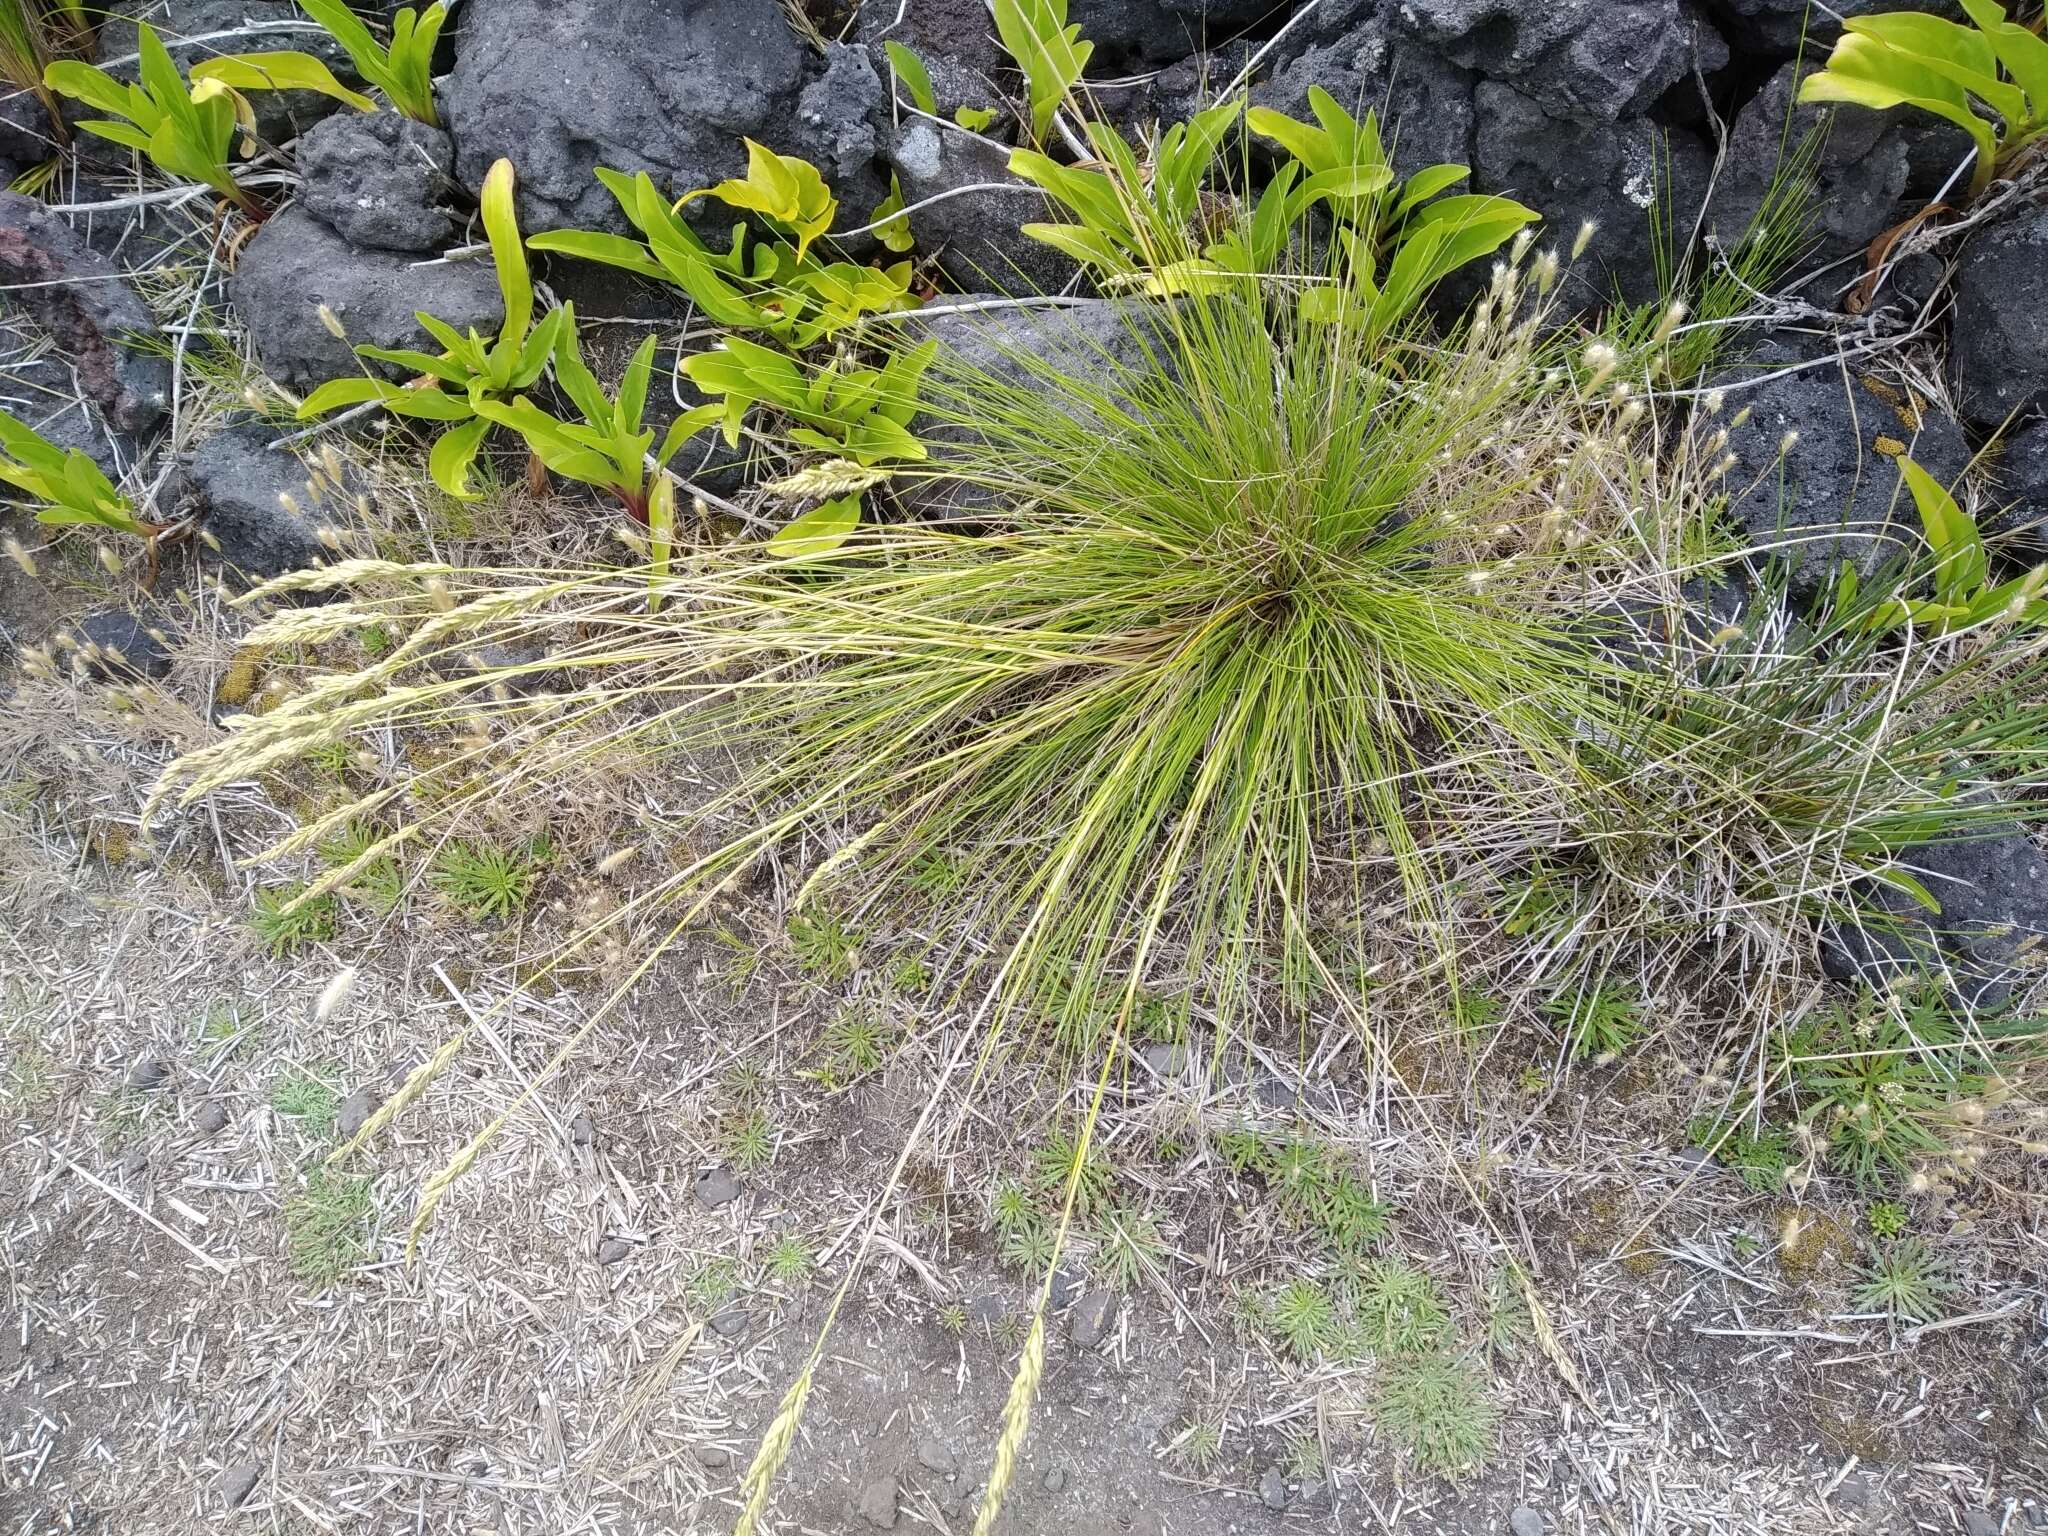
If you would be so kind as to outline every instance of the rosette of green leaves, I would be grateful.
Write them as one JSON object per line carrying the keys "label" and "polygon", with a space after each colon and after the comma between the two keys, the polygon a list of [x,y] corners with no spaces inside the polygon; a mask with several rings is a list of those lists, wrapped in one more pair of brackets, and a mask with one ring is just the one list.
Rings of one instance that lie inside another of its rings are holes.
{"label": "rosette of green leaves", "polygon": [[[1912,459],[1901,457],[1898,462],[1904,482],[1916,505],[1934,560],[1931,597],[1896,596],[1874,609],[1867,621],[1873,629],[1886,630],[1910,624],[1933,636],[1945,636],[1998,619],[2031,625],[2048,624],[2048,565],[2038,566],[2020,576],[1995,584],[1990,581],[1990,557],[1976,523],[1949,492]],[[1855,597],[1857,582],[1854,566],[1843,567],[1839,592],[1844,606]]]}

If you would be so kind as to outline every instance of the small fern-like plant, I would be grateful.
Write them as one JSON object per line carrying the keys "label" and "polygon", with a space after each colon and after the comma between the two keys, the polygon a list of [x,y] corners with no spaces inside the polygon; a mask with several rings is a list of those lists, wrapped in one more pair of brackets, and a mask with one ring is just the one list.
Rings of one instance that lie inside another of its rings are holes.
{"label": "small fern-like plant", "polygon": [[1373,1407],[1374,1422],[1389,1438],[1406,1450],[1420,1469],[1453,1480],[1476,1473],[1491,1456],[1497,1432],[1498,1411],[1487,1395],[1487,1383],[1475,1363],[1437,1352],[1409,1355],[1383,1367]]}

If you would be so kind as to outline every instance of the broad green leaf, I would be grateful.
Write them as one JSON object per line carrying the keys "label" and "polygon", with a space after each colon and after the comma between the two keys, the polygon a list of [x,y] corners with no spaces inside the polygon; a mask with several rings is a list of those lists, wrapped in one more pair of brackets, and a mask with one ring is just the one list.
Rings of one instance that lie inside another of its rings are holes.
{"label": "broad green leaf", "polygon": [[515,203],[515,172],[511,160],[501,157],[488,170],[482,191],[481,210],[505,306],[505,320],[499,340],[524,339],[532,319],[533,289],[517,222]]}
{"label": "broad green leaf", "polygon": [[304,400],[296,413],[299,420],[307,420],[343,407],[383,400],[399,391],[399,386],[384,380],[362,377],[351,377],[328,381],[315,388]]}
{"label": "broad green leaf", "polygon": [[891,39],[884,44],[886,54],[896,78],[909,93],[913,104],[920,110],[928,114],[937,115],[938,108],[930,76],[923,63],[911,49]]}
{"label": "broad green leaf", "polygon": [[101,111],[127,118],[131,113],[131,100],[126,85],[95,67],[72,60],[59,60],[48,65],[44,73],[44,84],[59,94],[80,100]]}
{"label": "broad green leaf", "polygon": [[676,485],[667,475],[657,475],[647,497],[647,517],[649,540],[649,584],[648,605],[650,613],[658,612],[663,598],[659,585],[669,575],[674,544]]}
{"label": "broad green leaf", "polygon": [[2028,121],[2033,124],[2048,122],[2048,41],[2028,28],[2007,20],[2000,0],[1960,0],[1966,12],[1984,34],[2007,72],[2023,91],[2028,102]]}
{"label": "broad green leaf", "polygon": [[889,192],[871,213],[867,222],[875,227],[876,239],[891,253],[901,253],[911,250],[915,243],[907,217],[902,213],[905,205],[898,177],[892,171]]}
{"label": "broad green leaf", "polygon": [[559,254],[624,269],[657,281],[667,277],[666,269],[652,258],[644,244],[622,236],[592,231],[561,230],[537,233],[527,239],[528,249],[541,252]]}
{"label": "broad green leaf", "polygon": [[1302,123],[1275,110],[1263,107],[1251,107],[1245,114],[1246,127],[1256,135],[1273,140],[1311,172],[1332,168],[1335,162],[1328,135],[1321,129]]}
{"label": "broad green leaf", "polygon": [[665,467],[689,438],[706,428],[717,425],[725,408],[715,403],[694,407],[678,415],[668,428],[656,453],[657,462]]}
{"label": "broad green leaf", "polygon": [[963,105],[954,110],[953,119],[959,126],[969,131],[978,133],[986,130],[995,119],[997,114],[995,109],[984,107],[971,107]]}
{"label": "broad green leaf", "polygon": [[80,122],[77,126],[84,131],[146,154],[151,153],[154,141],[152,135],[127,122],[95,119]]}
{"label": "broad green leaf", "polygon": [[450,495],[461,500],[476,499],[469,487],[470,474],[482,440],[491,423],[481,415],[474,418],[451,427],[436,440],[429,454],[429,470],[434,482]]}
{"label": "broad green leaf", "polygon": [[826,502],[797,518],[775,533],[767,542],[767,552],[780,559],[798,561],[815,559],[831,554],[845,544],[860,525],[861,497],[856,493]]}
{"label": "broad green leaf", "polygon": [[364,112],[376,111],[375,101],[343,85],[321,60],[299,51],[276,51],[224,56],[207,59],[195,64],[190,72],[193,81],[214,80],[238,91],[255,90],[306,90],[328,96]]}
{"label": "broad green leaf", "polygon": [[1939,562],[1936,578],[1937,598],[1950,606],[1965,602],[1982,588],[1988,575],[1988,558],[1975,522],[1961,509],[1952,496],[1908,456],[1897,461],[1921,518],[1927,539]]}

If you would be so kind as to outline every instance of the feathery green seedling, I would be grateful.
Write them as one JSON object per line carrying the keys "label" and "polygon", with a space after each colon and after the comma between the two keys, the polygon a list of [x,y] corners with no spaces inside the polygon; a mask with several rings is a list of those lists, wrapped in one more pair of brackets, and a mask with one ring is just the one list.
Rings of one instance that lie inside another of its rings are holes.
{"label": "feathery green seedling", "polygon": [[821,910],[793,912],[788,918],[786,928],[800,973],[824,982],[839,982],[850,976],[858,960],[861,936],[852,930],[836,912]]}
{"label": "feathery green seedling", "polygon": [[957,1338],[964,1336],[969,1320],[965,1306],[956,1300],[941,1305],[933,1314],[933,1320],[943,1331]]}
{"label": "feathery green seedling", "polygon": [[816,1268],[816,1256],[810,1244],[797,1234],[785,1233],[770,1246],[763,1260],[763,1270],[772,1282],[787,1286],[808,1279]]}
{"label": "feathery green seedling", "polygon": [[1603,982],[1587,990],[1551,998],[1545,1005],[1546,1014],[1566,1031],[1573,1057],[1604,1063],[1612,1061],[1637,1040],[1643,1028],[1640,999],[1613,983]]}
{"label": "feathery green seedling", "polygon": [[1324,1458],[1320,1442],[1313,1432],[1298,1432],[1288,1436],[1283,1461],[1286,1474],[1296,1480],[1306,1482],[1320,1478],[1324,1471]]}
{"label": "feathery green seedling", "polygon": [[285,1199],[283,1211],[288,1263],[294,1276],[316,1291],[331,1287],[372,1256],[371,1231],[374,1214],[371,1179],[366,1176],[349,1176],[317,1165],[303,1175],[303,1184]]}
{"label": "feathery green seedling", "polygon": [[1014,1226],[1002,1233],[998,1247],[998,1256],[1002,1262],[1028,1275],[1041,1274],[1052,1264],[1057,1252],[1056,1235],[1034,1213],[1033,1220]]}
{"label": "feathery green seedling", "polygon": [[217,80],[197,79],[189,88],[153,28],[138,23],[139,83],[124,83],[94,66],[70,59],[50,62],[43,77],[48,88],[111,116],[79,122],[80,129],[140,152],[171,177],[204,184],[248,214],[259,212],[253,196],[238,184],[228,164],[239,126],[249,111],[231,87]]}
{"label": "feathery green seedling", "polygon": [[1494,1272],[1489,1278],[1485,1299],[1484,1343],[1490,1355],[1513,1356],[1532,1332],[1532,1319],[1520,1274],[1513,1267]]}
{"label": "feathery green seedling", "polygon": [[1107,1203],[1115,1186],[1115,1173],[1109,1164],[1091,1151],[1084,1152],[1065,1131],[1052,1131],[1031,1153],[1034,1182],[1042,1193],[1052,1197],[1072,1183],[1074,1188],[1073,1203],[1076,1214],[1085,1217]]}
{"label": "feathery green seedling", "polygon": [[320,845],[320,857],[332,868],[348,870],[347,883],[335,893],[360,902],[375,914],[385,914],[394,909],[404,894],[404,877],[395,857],[385,849],[382,834],[363,824],[351,824]]}
{"label": "feathery green seedling", "polygon": [[1485,1380],[1474,1363],[1438,1352],[1406,1356],[1383,1367],[1374,1401],[1373,1418],[1379,1429],[1408,1452],[1420,1469],[1453,1480],[1477,1471],[1491,1456],[1495,1442],[1499,1412],[1487,1396]]}
{"label": "feathery green seedling", "polygon": [[250,917],[251,927],[272,957],[279,957],[304,945],[332,940],[339,919],[335,897],[328,893],[309,894],[305,884],[289,884],[281,886],[259,888],[255,893]]}
{"label": "feathery green seedling", "polygon": [[[2000,171],[2009,167],[2048,130],[2048,42],[2029,28],[2008,19],[2002,0],[1959,0],[1972,26],[1913,12],[1850,17],[1824,68],[1806,79],[1799,92],[1801,102],[1844,102],[1880,110],[1903,105],[1929,112],[1967,131],[1977,148],[1970,196],[1980,195]],[[1976,110],[1980,104],[1996,119],[1997,127]]]}
{"label": "feathery green seedling", "polygon": [[728,1257],[713,1257],[705,1260],[694,1269],[685,1282],[685,1293],[692,1305],[700,1311],[709,1312],[721,1308],[739,1292],[741,1277],[738,1262]]}
{"label": "feathery green seedling", "polygon": [[11,414],[0,409],[0,482],[22,490],[36,507],[36,519],[45,525],[95,527],[150,539],[162,533],[166,525],[146,521],[137,516],[131,499],[119,492],[88,455],[76,448],[60,449]]}
{"label": "feathery green seedling", "polygon": [[1359,1341],[1373,1353],[1406,1353],[1439,1347],[1449,1342],[1451,1327],[1449,1313],[1435,1284],[1428,1275],[1399,1259],[1386,1259],[1365,1265],[1354,1281],[1348,1283],[1350,1312],[1357,1326]]}
{"label": "feathery green seedling", "polygon": [[[448,12],[444,0],[434,0],[421,12],[408,5],[391,17],[391,42],[382,46],[344,0],[300,0],[301,7],[344,48],[360,78],[386,95],[396,112],[432,126],[440,126],[432,88],[432,60]],[[217,79],[237,89],[302,89],[319,91],[363,111],[375,110],[375,101],[341,85],[319,59],[296,50],[232,55],[207,60],[193,67],[193,77]]]}
{"label": "feathery green seedling", "polygon": [[1866,1223],[1874,1236],[1887,1241],[1900,1237],[1910,1224],[1910,1213],[1904,1205],[1896,1201],[1884,1200],[1872,1202],[1865,1211]]}
{"label": "feathery green seedling", "polygon": [[1006,1180],[998,1185],[991,1201],[991,1222],[998,1234],[1004,1234],[1037,1223],[1040,1217],[1031,1193],[1025,1186],[1012,1180]]}
{"label": "feathery green seedling", "polygon": [[1300,1363],[1310,1363],[1331,1343],[1340,1329],[1338,1316],[1329,1296],[1322,1287],[1309,1280],[1294,1280],[1279,1288],[1266,1303],[1266,1326]]}
{"label": "feathery green seedling", "polygon": [[1177,1455],[1196,1475],[1207,1476],[1220,1460],[1223,1436],[1222,1426],[1214,1419],[1206,1417],[1190,1418],[1178,1438]]}
{"label": "feathery green seedling", "polygon": [[462,912],[477,920],[509,918],[524,910],[539,876],[534,861],[520,852],[466,841],[453,841],[439,850],[428,869],[428,881]]}
{"label": "feathery green seedling", "polygon": [[757,1172],[773,1163],[777,1147],[774,1125],[765,1111],[757,1107],[752,1109],[741,1119],[729,1126],[722,1138],[723,1151],[727,1161],[742,1172]]}
{"label": "feathery green seedling", "polygon": [[1128,1205],[1107,1207],[1093,1227],[1094,1244],[1093,1269],[1111,1287],[1126,1292],[1134,1290],[1143,1279],[1163,1275],[1168,1249],[1159,1229],[1158,1218],[1151,1210]]}
{"label": "feathery green seedling", "polygon": [[825,1030],[822,1045],[827,1057],[825,1076],[834,1086],[842,1086],[880,1070],[886,1058],[888,1034],[884,1019],[873,1007],[856,1001],[839,1008]]}
{"label": "feathery green seedling", "polygon": [[326,1079],[329,1073],[308,1068],[291,1068],[273,1087],[270,1099],[271,1108],[280,1116],[295,1122],[303,1135],[314,1141],[324,1141],[332,1135],[336,1124],[340,1100],[334,1089]]}
{"label": "feathery green seedling", "polygon": [[505,316],[496,340],[488,341],[473,330],[466,336],[437,318],[420,311],[415,318],[445,350],[437,356],[413,350],[358,346],[358,354],[412,370],[421,377],[410,386],[370,376],[332,380],[316,388],[299,407],[298,416],[307,420],[344,407],[374,403],[399,416],[445,424],[429,455],[428,467],[435,484],[460,501],[474,499],[469,475],[491,420],[476,409],[479,401],[502,400],[534,385],[555,355],[558,337],[573,316],[567,306],[558,307],[535,323],[533,286],[518,228],[514,199],[515,174],[510,159],[499,159],[485,176],[480,213],[492,252]]}
{"label": "feathery green seedling", "polygon": [[1869,1267],[1860,1271],[1863,1282],[1854,1294],[1853,1303],[1860,1311],[1880,1311],[1895,1319],[1924,1324],[1938,1320],[1943,1314],[1943,1298],[1957,1290],[1946,1265],[1920,1239],[1906,1238],[1887,1244]]}

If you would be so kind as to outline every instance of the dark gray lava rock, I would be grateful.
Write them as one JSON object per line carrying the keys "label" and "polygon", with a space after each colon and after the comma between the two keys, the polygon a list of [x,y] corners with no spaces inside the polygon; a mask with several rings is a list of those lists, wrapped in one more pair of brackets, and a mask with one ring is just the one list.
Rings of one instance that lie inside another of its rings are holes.
{"label": "dark gray lava rock", "polygon": [[898,1482],[894,1476],[884,1476],[870,1481],[862,1488],[856,1502],[855,1511],[859,1518],[869,1526],[878,1529],[894,1529],[898,1520]]}
{"label": "dark gray lava rock", "polygon": [[[1729,449],[1738,459],[1730,487],[1743,491],[1729,509],[1759,552],[1753,564],[1775,557],[1786,565],[1790,593],[1801,600],[1830,585],[1839,564],[1847,560],[1866,576],[1920,545],[1919,519],[1903,492],[1893,456],[1903,447],[1937,480],[1947,485],[1962,473],[1971,456],[1959,424],[1930,408],[1916,408],[1906,394],[1850,374],[1822,350],[1794,338],[1763,344],[1741,367],[1724,370],[1714,381],[1727,389],[1729,420],[1747,406],[1749,422],[1731,429]],[[1748,388],[1741,381],[1801,364],[1813,365]],[[1777,473],[1781,443],[1790,430],[1800,435]]]}
{"label": "dark gray lava rock", "polygon": [[[629,174],[643,171],[676,196],[745,172],[744,135],[782,149],[788,142],[805,80],[806,51],[779,6],[756,0],[698,0],[686,6],[667,0],[471,0],[464,6],[457,62],[441,89],[445,118],[458,146],[458,175],[474,191],[496,158],[511,157],[518,168],[518,209],[526,232],[569,227],[630,231],[615,202],[592,174],[601,165]],[[731,212],[718,204],[717,220]]]}
{"label": "dark gray lava rock", "polygon": [[169,359],[141,349],[162,339],[152,316],[118,267],[86,246],[68,223],[32,198],[0,191],[0,285],[7,289],[3,302],[27,312],[76,371],[79,389],[117,429],[142,433],[160,420],[168,407],[170,384]]}
{"label": "dark gray lava rock", "polygon": [[[277,0],[137,0],[126,5],[91,8],[98,23],[98,59],[117,78],[134,79],[136,65],[107,61],[131,59],[137,52],[136,20],[148,22],[181,69],[200,59],[232,52],[299,50],[320,58],[346,84],[360,84],[345,50],[321,27]],[[336,100],[313,91],[248,91],[258,135],[269,144],[282,145],[342,108]]]}
{"label": "dark gray lava rock", "polygon": [[0,158],[18,170],[51,158],[61,147],[48,112],[40,99],[31,92],[11,89],[0,101]]}
{"label": "dark gray lava rock", "polygon": [[1984,524],[1988,532],[2017,536],[2024,542],[2020,552],[2029,559],[2048,554],[2048,417],[2023,424],[2007,435],[1994,469],[1999,503],[2010,503]]}
{"label": "dark gray lava rock", "polygon": [[727,1169],[720,1167],[701,1169],[694,1180],[693,1192],[698,1203],[706,1209],[717,1209],[737,1199],[743,1191],[738,1179]]}
{"label": "dark gray lava rock", "polygon": [[173,662],[167,633],[144,616],[125,610],[106,610],[87,615],[72,625],[78,660],[86,676],[101,681],[132,681],[138,678],[156,680],[168,676]]}
{"label": "dark gray lava rock", "polygon": [[959,1471],[959,1456],[943,1439],[933,1433],[927,1433],[918,1440],[914,1453],[920,1465],[931,1471],[944,1475]]}
{"label": "dark gray lava rock", "polygon": [[907,119],[894,139],[889,156],[907,205],[970,186],[1011,185],[1018,191],[970,191],[916,211],[909,219],[922,249],[936,252],[939,267],[956,287],[1024,294],[1059,292],[1074,276],[1077,264],[1053,248],[1020,235],[1019,224],[1043,216],[1043,198],[1037,189],[1008,174],[1008,151],[977,137],[924,119]]}
{"label": "dark gray lava rock", "polygon": [[1081,25],[1083,36],[1096,44],[1096,57],[1090,61],[1090,73],[1112,75],[1137,64],[1158,64],[1181,59],[1232,38],[1261,21],[1274,18],[1281,9],[1270,0],[1070,0],[1069,21]]}
{"label": "dark gray lava rock", "polygon": [[[439,351],[414,314],[426,311],[460,330],[493,334],[503,320],[502,300],[490,262],[464,261],[425,266],[395,252],[359,250],[306,210],[289,208],[270,218],[242,253],[229,287],[230,299],[242,319],[269,374],[289,387],[304,390],[327,380],[360,372],[364,364],[351,349],[354,344]],[[344,326],[346,339],[335,337],[319,318],[324,303]]]}
{"label": "dark gray lava rock", "polygon": [[196,1133],[205,1136],[216,1135],[228,1125],[230,1117],[226,1108],[217,1101],[209,1101],[200,1108],[193,1121],[193,1128]]}
{"label": "dark gray lava rock", "polygon": [[359,247],[411,252],[433,252],[447,245],[460,226],[447,205],[454,185],[454,147],[446,132],[391,112],[365,113],[347,112],[328,118],[308,131],[298,148],[297,163],[304,179],[301,202],[352,244]]}
{"label": "dark gray lava rock", "polygon": [[[309,518],[318,514],[305,464],[289,450],[271,449],[275,431],[259,423],[245,422],[214,434],[196,450],[186,474],[186,484],[203,527],[223,564],[252,580],[267,579],[318,563],[324,552]],[[287,496],[298,509],[286,505]]]}
{"label": "dark gray lava rock", "polygon": [[[814,163],[842,201],[837,225],[848,230],[864,225],[888,191],[887,179],[877,167],[889,129],[888,88],[866,51],[854,45],[828,44],[823,72],[801,91],[789,140],[774,144],[780,152],[800,154]],[[870,237],[857,237],[871,245]]]}
{"label": "dark gray lava rock", "polygon": [[1711,222],[1725,249],[1732,247],[1764,201],[1782,158],[1799,144],[1804,135],[1818,127],[1827,135],[1814,168],[1815,196],[1811,205],[1815,258],[1825,261],[1859,252],[1897,220],[1909,173],[1908,149],[1901,116],[1856,106],[1794,105],[1796,86],[1819,66],[1786,63],[1737,115],[1714,199]]}
{"label": "dark gray lava rock", "polygon": [[1698,135],[1636,117],[1617,122],[1585,122],[1550,116],[1539,103],[1512,87],[1488,81],[1477,87],[1474,181],[1478,190],[1514,195],[1543,214],[1551,242],[1568,251],[1584,220],[1596,222],[1599,233],[1569,278],[1579,300],[1591,304],[1608,303],[1616,289],[1629,302],[1645,302],[1658,296],[1649,214],[1662,195],[1679,227],[1690,227],[1708,186],[1711,155]]}
{"label": "dark gray lava rock", "polygon": [[1908,10],[1958,15],[1953,0],[1832,0],[1825,6],[1812,4],[1810,0],[1705,0],[1706,7],[1720,24],[1729,44],[1739,52],[1790,59],[1799,49],[1803,27],[1806,31],[1808,56],[1818,57],[1820,48],[1831,45],[1841,35],[1840,19],[1867,14]]}
{"label": "dark gray lava rock", "polygon": [[597,1262],[602,1266],[608,1266],[622,1261],[631,1254],[634,1245],[629,1241],[616,1237],[607,1237],[601,1241],[597,1250]]}
{"label": "dark gray lava rock", "polygon": [[711,1322],[712,1329],[722,1337],[730,1339],[739,1337],[746,1332],[751,1322],[751,1316],[743,1307],[727,1307],[714,1316]]}
{"label": "dark gray lava rock", "polygon": [[[1011,64],[999,46],[985,0],[921,0],[901,11],[893,4],[863,5],[855,22],[855,39],[869,48],[873,65],[886,83],[890,73],[883,44],[894,41],[915,53],[930,77],[937,109],[949,119],[957,108],[1003,108],[1003,93],[994,82]],[[907,101],[909,92],[898,93]]]}
{"label": "dark gray lava rock", "polygon": [[1554,115],[1612,121],[1641,114],[1696,67],[1710,73],[1726,64],[1729,52],[1714,28],[1688,0],[1603,0],[1596,6],[1560,4],[1555,0],[1400,0],[1395,10],[1401,25],[1420,43],[1439,50],[1450,62],[1498,82],[1508,82]]}
{"label": "dark gray lava rock", "polygon": [[1278,1466],[1265,1468],[1259,1483],[1259,1495],[1261,1503],[1270,1510],[1277,1512],[1286,1510],[1288,1502],[1288,1492],[1286,1476]]}
{"label": "dark gray lava rock", "polygon": [[1510,1513],[1509,1524],[1511,1536],[1545,1536],[1545,1524],[1540,1513],[1529,1506],[1518,1506]]}
{"label": "dark gray lava rock", "polygon": [[1968,1007],[1997,1010],[2040,973],[2039,947],[2048,935],[2048,863],[2028,832],[2016,823],[1995,835],[1973,839],[1951,838],[1902,851],[1897,863],[1941,903],[1940,916],[1931,915],[1904,892],[1878,887],[1865,893],[1865,903],[1874,915],[1858,927],[1838,927],[1824,935],[1821,956],[1827,971],[1839,979],[1860,979],[1876,987],[1930,972],[1945,975],[1955,996]]}
{"label": "dark gray lava rock", "polygon": [[1959,405],[1966,415],[1984,425],[1996,425],[2014,411],[2048,412],[2048,206],[2043,204],[1982,229],[1966,244],[1957,269],[1953,331]]}
{"label": "dark gray lava rock", "polygon": [[1446,60],[1437,48],[1418,42],[1383,11],[1360,18],[1355,28],[1325,42],[1313,43],[1290,58],[1252,91],[1253,104],[1273,108],[1303,121],[1314,121],[1307,100],[1311,86],[1320,86],[1343,107],[1362,118],[1368,108],[1376,110],[1395,168],[1404,176],[1421,167],[1441,163],[1472,164],[1476,74]]}
{"label": "dark gray lava rock", "polygon": [[586,1112],[579,1112],[570,1120],[568,1129],[571,1145],[578,1147],[592,1147],[596,1145],[597,1134],[594,1122]]}

